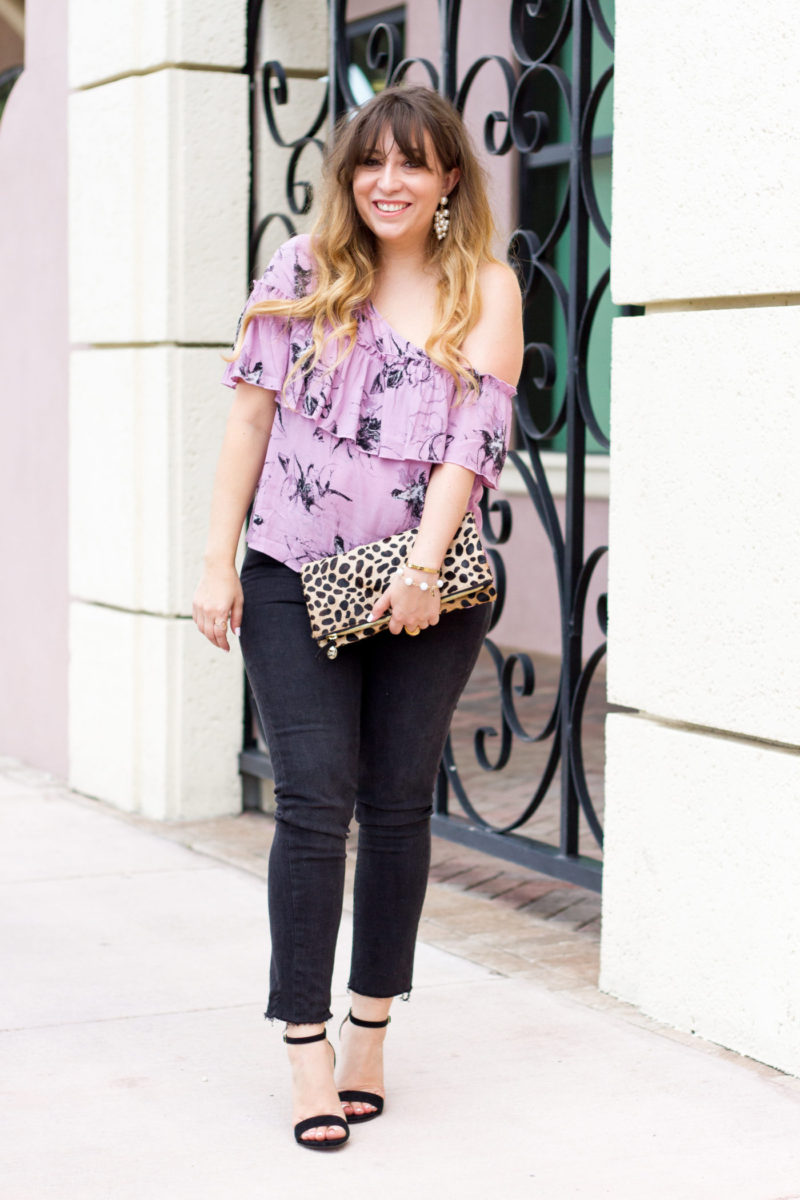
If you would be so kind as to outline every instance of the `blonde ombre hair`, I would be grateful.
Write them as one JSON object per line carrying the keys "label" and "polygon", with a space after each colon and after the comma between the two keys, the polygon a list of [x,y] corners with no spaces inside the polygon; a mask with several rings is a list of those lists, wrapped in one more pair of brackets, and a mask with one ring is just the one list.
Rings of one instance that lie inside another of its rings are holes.
{"label": "blonde ombre hair", "polygon": [[465,387],[478,392],[476,376],[459,348],[481,314],[478,272],[483,263],[498,261],[490,250],[495,228],[486,194],[484,175],[464,124],[453,106],[430,88],[415,86],[392,86],[338,123],[333,143],[326,156],[320,214],[312,230],[310,249],[316,264],[316,288],[301,298],[262,300],[247,308],[234,351],[226,359],[231,362],[238,354],[249,322],[259,314],[279,314],[291,318],[312,319],[312,343],[293,366],[286,382],[298,370],[309,371],[317,364],[327,342],[334,339],[343,343],[335,367],[355,346],[356,314],[372,295],[377,275],[378,240],[357,212],[352,187],[355,171],[379,146],[387,129],[403,155],[429,169],[432,165],[426,157],[426,134],[444,174],[457,166],[461,175],[449,194],[450,228],[442,241],[437,240],[432,225],[429,235],[430,260],[439,270],[436,322],[423,350],[455,378],[459,400]]}

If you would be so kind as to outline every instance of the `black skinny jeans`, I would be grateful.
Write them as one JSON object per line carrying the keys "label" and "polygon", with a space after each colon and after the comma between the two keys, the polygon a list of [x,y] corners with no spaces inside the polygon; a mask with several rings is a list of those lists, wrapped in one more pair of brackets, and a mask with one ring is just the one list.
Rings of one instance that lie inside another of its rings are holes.
{"label": "black skinny jeans", "polygon": [[447,614],[416,638],[384,632],[342,649],[333,662],[311,637],[299,573],[249,547],[240,573],[245,598],[240,640],[246,668],[270,751],[275,780],[276,830],[269,861],[268,890],[272,951],[267,1017],[294,1023],[319,1023],[331,1018],[331,979],[343,897],[346,837],[354,811],[360,826],[354,892],[354,927],[349,989],[370,997],[387,997],[410,992],[416,934],[425,894],[430,857],[430,820],[435,776],[455,706],[474,665],[492,613],[490,604]]}

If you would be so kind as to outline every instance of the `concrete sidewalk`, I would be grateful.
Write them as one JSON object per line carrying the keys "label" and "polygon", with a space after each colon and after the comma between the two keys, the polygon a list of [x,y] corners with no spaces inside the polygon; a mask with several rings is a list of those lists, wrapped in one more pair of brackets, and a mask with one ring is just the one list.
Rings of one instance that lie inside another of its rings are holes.
{"label": "concrete sidewalk", "polygon": [[[279,1029],[264,1022],[267,950],[266,894],[261,876],[176,843],[174,830],[150,829],[8,761],[0,771],[2,928],[0,1192],[4,1200],[255,1200],[262,1197],[352,1197],[427,1200],[448,1191],[466,1197],[535,1197],[539,1200],[786,1200],[800,1196],[800,1081],[660,1027],[581,982],[574,988],[548,986],[547,963],[537,971],[508,973],[421,942],[412,1002],[397,1005],[387,1048],[388,1107],[382,1119],[354,1129],[349,1145],[333,1155],[310,1154],[294,1146],[289,1120],[288,1075]],[[350,918],[345,917],[335,979],[335,1013],[343,1016]],[[490,901],[451,892],[452,904],[485,905],[498,918]],[[553,940],[541,939],[543,958]]]}

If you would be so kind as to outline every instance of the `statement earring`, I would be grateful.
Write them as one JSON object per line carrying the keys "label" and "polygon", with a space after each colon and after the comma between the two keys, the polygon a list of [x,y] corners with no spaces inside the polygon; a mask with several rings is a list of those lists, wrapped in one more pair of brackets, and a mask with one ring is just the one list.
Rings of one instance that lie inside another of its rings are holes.
{"label": "statement earring", "polygon": [[448,197],[443,195],[435,212],[433,220],[433,225],[436,236],[439,241],[443,240],[447,233],[449,225]]}

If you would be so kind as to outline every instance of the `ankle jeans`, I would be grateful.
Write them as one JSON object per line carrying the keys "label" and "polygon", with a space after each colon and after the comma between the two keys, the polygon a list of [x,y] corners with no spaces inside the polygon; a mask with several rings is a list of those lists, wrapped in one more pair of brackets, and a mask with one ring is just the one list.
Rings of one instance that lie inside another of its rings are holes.
{"label": "ankle jeans", "polygon": [[268,896],[272,949],[267,1017],[293,1023],[319,1023],[330,1019],[331,979],[343,898],[346,840],[353,813],[359,824],[354,893],[354,923],[349,989],[370,997],[388,997],[411,991],[415,939],[426,888],[430,856],[430,820],[436,772],[454,710],[476,660],[492,614],[490,604],[444,614],[439,623],[414,638],[385,631],[343,648],[332,662],[312,638],[299,573],[249,547],[240,573],[245,600],[240,640],[247,673],[269,748],[275,782],[276,828],[269,860]]}

